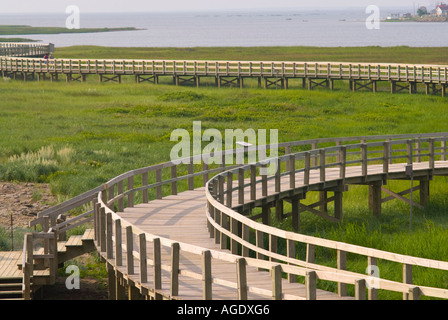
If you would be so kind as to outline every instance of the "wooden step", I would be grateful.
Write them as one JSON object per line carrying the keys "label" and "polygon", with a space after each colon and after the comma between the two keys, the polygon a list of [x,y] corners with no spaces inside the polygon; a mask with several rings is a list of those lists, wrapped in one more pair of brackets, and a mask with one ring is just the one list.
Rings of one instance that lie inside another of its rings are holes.
{"label": "wooden step", "polygon": [[66,248],[67,241],[59,241],[58,244],[58,253],[63,253],[67,251],[67,246]]}
{"label": "wooden step", "polygon": [[22,283],[2,283],[4,284],[0,284],[0,291],[7,291],[12,290],[21,289],[22,285]]}
{"label": "wooden step", "polygon": [[2,286],[4,284],[18,283],[22,283],[23,282],[23,278],[21,277],[1,277],[0,280],[0,286]]}
{"label": "wooden step", "polygon": [[67,247],[82,246],[82,235],[74,235],[70,237],[65,245]]}
{"label": "wooden step", "polygon": [[92,229],[87,229],[82,236],[82,241],[93,241],[94,239],[94,230]]}

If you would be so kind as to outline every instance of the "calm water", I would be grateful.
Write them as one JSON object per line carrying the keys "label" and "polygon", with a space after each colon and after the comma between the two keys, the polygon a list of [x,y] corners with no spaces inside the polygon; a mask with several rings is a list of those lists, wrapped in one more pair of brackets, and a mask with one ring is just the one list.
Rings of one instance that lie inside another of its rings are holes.
{"label": "calm water", "polygon": [[[136,47],[252,46],[328,46],[332,47],[343,46],[448,46],[448,23],[381,23],[380,30],[368,30],[365,25],[365,21],[368,16],[362,9],[349,11],[308,11],[268,12],[264,11],[226,12],[178,13],[86,14],[81,14],[81,27],[134,27],[146,29],[139,31],[88,34],[54,35],[28,35],[24,37],[50,42],[59,47],[77,45],[90,45]],[[35,26],[65,26],[66,13],[59,15],[55,14],[37,15],[0,15],[0,24],[23,24]],[[390,12],[382,12],[383,19]]]}

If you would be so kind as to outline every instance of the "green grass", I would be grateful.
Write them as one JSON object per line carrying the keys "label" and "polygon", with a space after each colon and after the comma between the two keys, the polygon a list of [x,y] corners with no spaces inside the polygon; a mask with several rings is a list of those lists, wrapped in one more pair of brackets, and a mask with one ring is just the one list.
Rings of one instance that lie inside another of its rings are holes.
{"label": "green grass", "polygon": [[208,47],[178,48],[153,48],[149,47],[139,48],[114,48],[94,46],[79,46],[58,48],[56,43],[55,57],[64,58],[94,59],[98,58],[109,59],[167,59],[190,60],[216,60],[249,61],[317,61],[381,63],[438,64],[448,65],[448,47],[432,48],[417,48],[404,46],[394,47],[379,47],[375,46],[367,47],[253,47],[226,47],[222,48]]}
{"label": "green grass", "polygon": [[[434,132],[448,132],[447,98],[421,94],[387,93],[388,85],[384,85],[384,92],[373,93],[348,91],[348,82],[336,82],[335,92],[323,89],[309,91],[300,88],[299,82],[291,81],[290,90],[258,89],[255,81],[246,81],[247,88],[215,88],[211,81],[201,81],[202,87],[176,87],[167,83],[173,80],[162,78],[161,85],[135,84],[132,77],[123,78],[123,84],[99,83],[95,76],[88,76],[86,83],[0,81],[0,151],[0,180],[49,182],[53,192],[63,198],[69,198],[91,189],[128,170],[168,161],[170,152],[175,143],[169,141],[171,132],[178,127],[192,131],[193,121],[202,121],[202,129],[215,128],[222,132],[226,129],[278,129],[280,142],[314,138]],[[367,187],[354,187],[344,194],[344,221],[340,224],[332,224],[308,213],[302,214],[302,233],[390,251],[440,260],[448,260],[447,243],[447,225],[446,178],[437,178],[431,184],[431,204],[423,210],[415,210],[413,230],[409,232],[409,207],[397,200],[384,204],[381,219],[373,218],[368,209]],[[275,60],[320,60],[396,62],[447,63],[447,48],[248,48],[222,48],[158,49],[154,48],[118,49],[95,47],[58,48],[57,57],[202,59]],[[415,283],[448,288],[446,273],[435,272],[414,268]],[[401,282],[401,265],[379,261],[381,276]],[[349,269],[364,273],[367,263],[365,258],[349,255]],[[319,249],[318,262],[335,266],[334,253]],[[407,182],[390,182],[389,187],[398,192],[409,187]],[[400,296],[380,291],[381,298],[400,298]],[[276,223],[283,228],[290,229],[290,220]],[[334,284],[321,283],[321,286],[334,290]],[[315,201],[315,196],[310,194],[307,201]]]}
{"label": "green grass", "polygon": [[37,42],[40,40],[36,40],[25,38],[0,38],[0,42]]}

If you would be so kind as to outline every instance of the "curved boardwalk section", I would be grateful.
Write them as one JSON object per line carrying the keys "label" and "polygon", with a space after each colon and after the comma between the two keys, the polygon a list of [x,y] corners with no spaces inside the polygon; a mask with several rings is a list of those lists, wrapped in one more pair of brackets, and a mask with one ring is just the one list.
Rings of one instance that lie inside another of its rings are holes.
{"label": "curved boardwalk section", "polygon": [[[401,293],[404,299],[419,299],[421,295],[448,299],[448,289],[413,284],[412,272],[415,267],[431,268],[448,271],[448,262],[419,258],[317,238],[300,234],[300,213],[306,210],[334,223],[343,219],[343,194],[348,191],[347,185],[367,185],[370,191],[370,203],[373,214],[381,215],[381,202],[389,200],[381,198],[381,190],[416,207],[427,204],[429,184],[434,176],[448,175],[447,147],[448,133],[430,134],[318,139],[278,144],[280,157],[257,163],[231,165],[193,165],[200,157],[185,158],[182,164],[164,163],[127,172],[86,193],[40,213],[31,226],[41,225],[48,232],[35,234],[35,238],[50,240],[48,254],[31,251],[32,243],[27,240],[23,255],[24,272],[28,290],[32,287],[33,269],[29,274],[29,267],[36,258],[63,258],[55,248],[55,241],[70,229],[93,221],[94,245],[108,266],[110,297],[116,299],[243,299],[378,299],[378,289]],[[380,259],[403,265],[403,282],[389,281],[386,274],[380,278],[347,270],[349,253],[364,256],[368,266],[377,266]],[[415,203],[404,197],[409,190],[394,192],[385,188],[388,180],[412,179],[419,181],[420,203]],[[335,252],[337,257],[337,268],[318,264],[318,247]],[[281,219],[292,215],[293,228],[298,232],[287,232],[270,226],[271,219]],[[318,279],[337,283],[337,293],[321,291],[317,288]],[[305,205],[301,202],[309,192],[319,192],[321,201],[312,205]],[[75,208],[84,208],[85,213],[66,220],[64,216]],[[241,157],[237,150],[226,150],[221,156]],[[263,168],[275,164],[279,170],[266,175]],[[306,247],[306,259],[300,258],[299,247]],[[284,202],[291,203],[292,212],[284,212]],[[354,296],[348,296],[348,285],[354,286]],[[325,206],[334,201],[334,211],[330,212]],[[286,244],[286,250],[280,250],[280,243]],[[309,150],[296,153],[294,149]]]}
{"label": "curved boardwalk section", "polygon": [[[97,248],[107,262],[110,273],[111,295],[117,298],[125,297],[125,287],[129,289],[127,295],[134,298],[144,296],[159,299],[272,299],[347,299],[347,285],[354,285],[356,299],[376,299],[378,290],[388,290],[402,293],[405,299],[417,299],[422,295],[443,298],[448,298],[448,289],[412,285],[412,271],[414,266],[448,270],[448,262],[412,257],[283,231],[269,226],[273,209],[277,218],[292,216],[293,228],[300,230],[300,212],[309,211],[329,221],[340,221],[343,217],[342,195],[350,184],[369,185],[372,210],[376,215],[381,215],[381,192],[388,180],[412,178],[420,182],[421,203],[412,205],[426,205],[428,183],[435,175],[448,175],[448,167],[446,147],[447,133],[435,134],[343,138],[302,141],[278,145],[282,156],[273,160],[279,168],[273,175],[260,175],[260,168],[267,166],[266,162],[242,165],[211,167],[204,164],[199,170],[192,165],[194,158],[188,159],[187,164],[166,163],[129,172],[113,179],[100,188],[65,204],[66,211],[99,194],[94,206],[94,217]],[[365,256],[368,265],[375,267],[380,259],[403,264],[403,283],[356,273],[347,269],[347,252]],[[316,263],[316,247],[334,250],[338,258],[337,269]],[[337,283],[338,295],[317,290],[316,283],[318,279]],[[314,205],[304,205],[300,202],[308,192],[320,192],[323,200]],[[306,244],[306,260],[299,260],[296,249],[299,244]],[[319,207],[334,201],[334,214]],[[293,212],[283,213],[283,202],[291,202]],[[39,219],[61,212],[62,206],[56,211],[45,211]],[[397,193],[388,191],[398,199],[404,200],[405,191]],[[286,252],[280,252],[277,245],[281,242],[286,243]],[[309,151],[293,153],[292,149],[310,147]],[[225,151],[236,157],[236,150]],[[261,213],[256,214],[257,207]]]}

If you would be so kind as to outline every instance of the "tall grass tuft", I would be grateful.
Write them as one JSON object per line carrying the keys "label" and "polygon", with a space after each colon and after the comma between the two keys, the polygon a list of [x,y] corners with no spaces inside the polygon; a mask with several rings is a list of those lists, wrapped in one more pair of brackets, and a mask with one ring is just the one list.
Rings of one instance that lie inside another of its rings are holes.
{"label": "tall grass tuft", "polygon": [[43,146],[38,151],[34,152],[21,153],[20,155],[14,155],[9,157],[6,163],[0,166],[0,179],[6,181],[37,182],[45,182],[51,174],[59,170],[60,166],[69,163],[73,156],[74,150],[69,147],[64,147],[56,151],[53,146]]}

